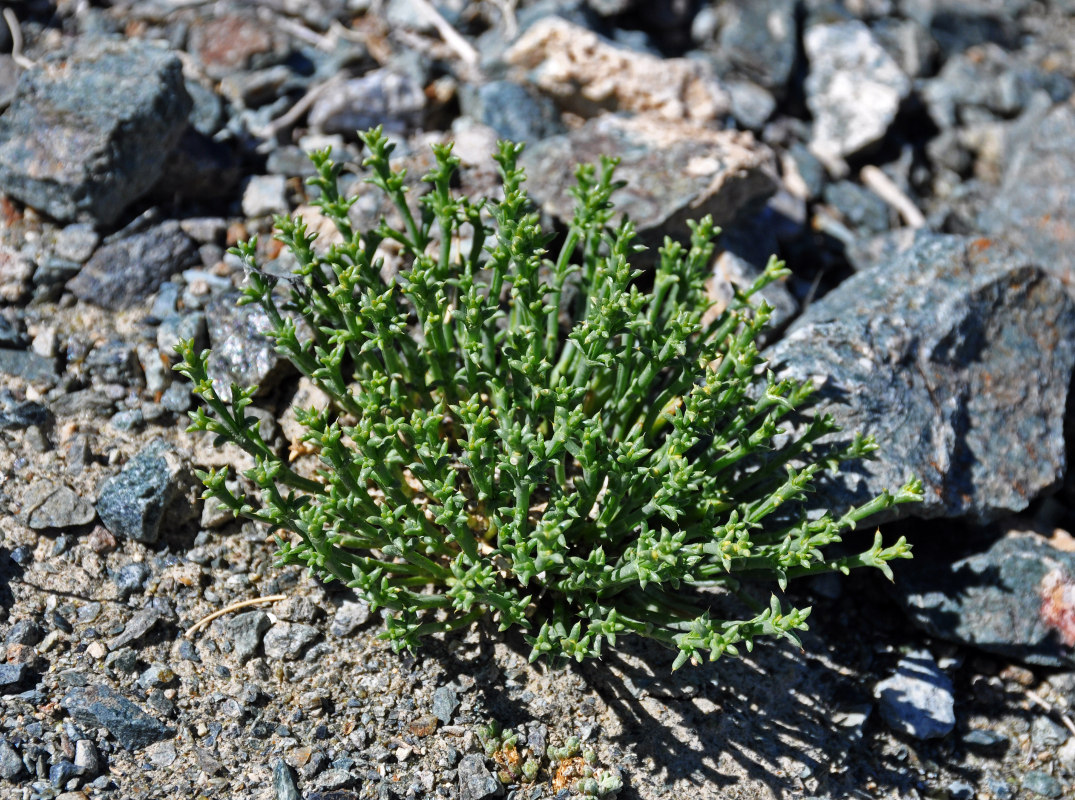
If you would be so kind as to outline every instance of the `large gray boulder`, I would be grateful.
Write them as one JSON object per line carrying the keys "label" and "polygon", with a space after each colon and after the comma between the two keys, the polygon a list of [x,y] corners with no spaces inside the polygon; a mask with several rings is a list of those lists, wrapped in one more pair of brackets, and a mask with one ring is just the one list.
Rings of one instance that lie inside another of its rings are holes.
{"label": "large gray boulder", "polygon": [[147,192],[160,177],[167,157],[185,128],[192,103],[186,91],[178,58],[164,47],[136,40],[91,39],[79,43],[72,52],[56,53],[21,75],[13,102],[0,118],[0,190],[59,221],[85,220],[108,225],[116,221],[126,206]]}
{"label": "large gray boulder", "polygon": [[895,259],[853,276],[810,308],[767,354],[778,372],[820,384],[818,412],[831,413],[849,436],[854,430],[874,435],[881,448],[877,459],[847,466],[837,479],[818,486],[818,503],[838,507],[867,500],[887,488],[898,488],[911,474],[922,478],[926,492],[923,503],[899,506],[898,514],[925,517],[968,517],[979,522],[1024,509],[1034,497],[1057,484],[1065,470],[1064,415],[1075,355],[1075,305],[1056,280],[1000,241],[927,234]]}

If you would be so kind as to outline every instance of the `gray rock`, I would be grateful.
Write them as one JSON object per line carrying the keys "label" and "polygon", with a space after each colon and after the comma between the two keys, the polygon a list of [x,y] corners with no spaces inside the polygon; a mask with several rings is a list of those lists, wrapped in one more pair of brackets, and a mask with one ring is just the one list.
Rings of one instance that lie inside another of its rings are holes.
{"label": "gray rock", "polygon": [[888,205],[874,193],[863,187],[850,181],[846,180],[828,184],[823,191],[824,201],[840,213],[842,221],[857,232],[866,235],[886,232],[891,226],[893,213]]}
{"label": "gray rock", "polygon": [[302,653],[319,635],[318,629],[313,626],[301,623],[277,622],[264,634],[263,645],[266,657],[276,660],[294,660],[300,657]]}
{"label": "gray rock", "polygon": [[137,685],[141,688],[146,690],[157,688],[163,688],[177,681],[177,676],[170,666],[157,662],[152,664],[140,674],[137,680]]}
{"label": "gray rock", "polygon": [[914,247],[891,262],[853,276],[808,309],[767,354],[774,369],[795,378],[820,383],[816,412],[832,414],[845,431],[874,435],[881,446],[876,460],[864,461],[817,488],[817,504],[832,508],[868,500],[886,489],[897,489],[912,474],[921,478],[925,487],[924,502],[898,506],[896,513],[927,517],[970,517],[980,521],[1023,509],[1037,494],[1057,483],[1065,468],[1063,414],[1075,356],[1075,306],[1056,281],[998,242],[950,236],[923,236]]}
{"label": "gray rock", "polygon": [[1047,798],[1060,798],[1064,793],[1063,785],[1056,778],[1042,771],[1034,770],[1025,774],[1022,779],[1023,788]]}
{"label": "gray rock", "polygon": [[172,446],[163,440],[156,439],[130,460],[119,474],[107,479],[102,485],[96,505],[97,512],[107,529],[115,535],[148,544],[158,541],[165,516],[171,512],[175,522],[180,522],[201,511],[192,503],[181,503],[193,483],[193,474]]}
{"label": "gray rock", "polygon": [[1035,92],[1044,91],[1052,103],[1061,103],[1072,93],[1071,83],[1061,75],[1051,73],[1034,66],[1021,64],[1014,56],[995,46],[976,50],[973,54],[963,53],[947,60],[938,75],[923,84],[922,96],[935,123],[943,129],[949,129],[970,118],[976,109],[985,109],[993,114],[1006,118],[1017,116],[1029,105]]}
{"label": "gray rock", "polygon": [[369,620],[370,614],[369,606],[364,602],[344,601],[337,610],[333,618],[330,628],[330,632],[333,636],[344,637],[352,635],[354,631]]}
{"label": "gray rock", "polygon": [[207,327],[205,315],[202,311],[182,314],[172,314],[163,318],[157,330],[157,346],[161,355],[171,359],[176,358],[176,347],[181,340],[193,339],[195,347],[198,352],[205,348],[207,341]]}
{"label": "gray rock", "polygon": [[44,636],[44,632],[40,624],[32,619],[19,619],[13,623],[5,638],[5,644],[11,645],[15,644],[20,645],[32,646],[41,642]]}
{"label": "gray rock", "polygon": [[1045,716],[1037,716],[1031,724],[1031,741],[1034,747],[1038,749],[1056,748],[1064,744],[1071,735],[1065,727]]}
{"label": "gray rock", "polygon": [[80,299],[113,311],[126,309],[144,301],[164,283],[168,277],[198,263],[199,259],[195,245],[174,220],[100,247],[76,276],[68,282],[67,288]]}
{"label": "gray rock", "polygon": [[109,650],[116,651],[138,640],[154,628],[161,620],[162,616],[158,609],[151,606],[143,609],[136,613],[125,625],[123,631],[108,641]]}
{"label": "gray rock", "polygon": [[93,506],[66,485],[53,483],[45,480],[37,480],[28,490],[23,498],[23,518],[29,527],[36,530],[60,529],[84,525],[94,520],[96,515]]}
{"label": "gray rock", "polygon": [[100,241],[100,236],[91,224],[84,223],[77,223],[66,226],[57,234],[53,248],[56,255],[63,259],[78,263],[83,263],[88,260]]}
{"label": "gray rock", "polygon": [[22,774],[24,767],[22,760],[14,749],[8,742],[6,738],[0,736],[0,777],[12,782]]}
{"label": "gray rock", "polygon": [[328,792],[348,788],[354,786],[357,782],[355,777],[346,769],[336,768],[330,768],[318,776],[317,781],[318,787]]}
{"label": "gray rock", "polygon": [[300,622],[307,623],[312,622],[322,615],[322,611],[319,606],[307,597],[299,596],[290,596],[274,606],[274,612],[279,619],[291,622]]}
{"label": "gray rock", "polygon": [[565,129],[555,102],[533,90],[511,81],[493,81],[462,91],[460,95],[462,112],[476,121],[493,128],[500,138],[518,142],[532,143],[550,136],[563,133]]}
{"label": "gray rock", "polygon": [[283,175],[263,175],[249,177],[243,192],[242,205],[243,213],[248,217],[257,217],[275,214],[285,214],[289,209],[287,197],[287,178]]}
{"label": "gray rock", "polygon": [[112,580],[119,594],[121,600],[125,601],[133,594],[142,590],[151,573],[149,567],[143,562],[133,562],[124,565],[112,575]]}
{"label": "gray rock", "polygon": [[987,729],[975,729],[966,733],[962,738],[963,743],[970,746],[987,750],[994,749],[1000,750],[1007,747],[1009,741],[1007,737],[995,731]]}
{"label": "gray rock", "polygon": [[838,157],[850,156],[882,139],[893,121],[901,103],[911,90],[911,82],[891,57],[878,42],[865,24],[858,20],[810,26],[804,34],[804,45],[811,68],[805,82],[806,102],[814,118],[812,149]]}
{"label": "gray rock", "polygon": [[718,225],[731,221],[742,208],[771,194],[775,189],[771,152],[748,133],[710,130],[690,124],[643,117],[627,118],[612,114],[593,119],[569,134],[548,138],[525,151],[521,161],[529,177],[529,191],[546,212],[561,220],[570,220],[575,201],[568,191],[575,186],[574,169],[578,163],[597,163],[602,154],[621,158],[616,177],[627,184],[613,196],[618,209],[633,220],[643,242],[659,243],[665,234],[679,239],[690,235],[686,222],[711,213]]}
{"label": "gray rock", "polygon": [[213,296],[206,307],[211,353],[207,369],[218,394],[227,401],[231,396],[231,384],[236,383],[243,387],[258,385],[261,394],[267,392],[292,366],[276,353],[273,344],[264,334],[271,326],[267,314],[257,305],[236,306],[239,292],[228,292]]}
{"label": "gray rock", "polygon": [[965,52],[968,48],[990,42],[1012,50],[1016,48],[1019,35],[1019,27],[1015,19],[1016,14],[993,3],[984,3],[977,0],[944,0],[944,2],[932,2],[921,4],[928,14],[928,19],[919,20],[928,23],[930,33],[940,48],[942,59],[946,59],[956,54]]}
{"label": "gray rock", "polygon": [[99,772],[100,768],[99,758],[94,741],[87,739],[80,739],[75,742],[75,753],[73,762],[81,775],[86,776],[94,776]]}
{"label": "gray rock", "polygon": [[948,734],[955,725],[953,685],[950,679],[938,666],[929,652],[924,650],[910,653],[901,659],[893,676],[880,682],[875,686],[874,693],[879,700],[880,713],[888,725],[896,730],[919,739],[939,738]]}
{"label": "gray rock", "polygon": [[984,233],[1002,236],[1032,256],[1035,262],[1070,286],[1075,279],[1075,250],[1070,246],[1075,230],[1075,107],[1064,105],[1053,110],[1026,139],[1013,158],[994,203],[982,213],[979,222]]}
{"label": "gray rock", "polygon": [[[22,349],[26,347],[28,343],[28,339],[25,334],[21,321],[8,319],[8,318],[0,315],[0,348]],[[0,397],[10,396],[7,392],[0,395]]]}
{"label": "gray rock", "polygon": [[277,800],[302,800],[302,796],[297,788],[293,774],[290,768],[282,759],[278,758],[273,761],[273,786]]}
{"label": "gray rock", "polygon": [[15,686],[16,687],[27,681],[32,673],[27,665],[23,663],[4,663],[0,665],[0,688],[9,694]]}
{"label": "gray rock", "polygon": [[58,376],[55,358],[47,358],[29,350],[18,350],[0,349],[0,374],[16,377],[31,383],[54,383]]}
{"label": "gray rock", "polygon": [[404,133],[420,126],[426,105],[426,99],[422,86],[409,77],[385,68],[368,73],[362,77],[340,83],[323,92],[311,107],[308,117],[310,126],[325,133],[336,133],[353,136],[356,130],[362,130],[382,124],[387,132]]}
{"label": "gray rock", "polygon": [[486,767],[484,757],[478,754],[470,754],[463,757],[458,766],[458,783],[460,800],[483,800],[498,796],[503,791],[500,783]]}
{"label": "gray rock", "polygon": [[445,725],[450,724],[453,714],[460,704],[457,692],[452,688],[448,686],[441,686],[434,691],[432,703],[432,710],[434,715]]}
{"label": "gray rock", "polygon": [[73,763],[64,759],[63,758],[50,766],[49,771],[49,781],[55,789],[62,788],[72,779],[78,777],[79,772]]}
{"label": "gray rock", "polygon": [[720,26],[716,41],[716,57],[763,86],[780,92],[789,80],[797,53],[796,0],[734,0],[719,4]]}
{"label": "gray rock", "polygon": [[966,556],[951,563],[935,560],[920,564],[914,569],[900,570],[894,590],[914,623],[936,636],[1030,664],[1069,668],[1075,664],[1075,626],[1070,618],[1070,608],[1075,606],[1075,555],[1053,548],[1043,537],[1028,532],[1012,531],[982,552]]}
{"label": "gray rock", "polygon": [[770,92],[760,86],[749,81],[739,80],[732,80],[725,83],[730,99],[732,115],[741,127],[757,132],[761,130],[772,115],[776,108],[776,100]]}
{"label": "gray rock", "polygon": [[9,392],[0,390],[0,430],[23,430],[30,426],[44,427],[52,421],[52,415],[46,407],[38,403],[30,401],[19,401]]}
{"label": "gray rock", "polygon": [[929,73],[932,68],[937,49],[936,44],[925,27],[916,20],[886,17],[872,22],[871,29],[878,40],[893,57],[904,73],[913,78],[921,77]]}
{"label": "gray rock", "polygon": [[127,385],[138,383],[141,376],[141,369],[135,352],[127,341],[120,339],[110,339],[94,347],[83,361],[83,368],[102,383]]}
{"label": "gray rock", "polygon": [[104,684],[72,688],[60,702],[70,715],[80,724],[92,728],[105,727],[127,751],[132,751],[141,749],[155,742],[166,740],[174,736],[176,732],[149,715],[138,706]]}
{"label": "gray rock", "polygon": [[127,205],[148,191],[161,173],[166,158],[186,126],[192,103],[185,90],[179,58],[165,49],[137,38],[114,40],[82,38],[73,52],[55,53],[22,74],[13,103],[0,118],[0,190],[62,221],[91,220],[107,225],[117,220]]}

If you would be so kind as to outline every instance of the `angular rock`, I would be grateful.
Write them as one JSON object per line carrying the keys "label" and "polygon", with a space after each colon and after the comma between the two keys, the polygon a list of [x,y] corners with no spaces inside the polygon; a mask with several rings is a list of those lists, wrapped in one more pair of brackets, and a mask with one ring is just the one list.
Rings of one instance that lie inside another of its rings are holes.
{"label": "angular rock", "polygon": [[819,385],[817,413],[831,413],[844,431],[873,434],[880,446],[876,459],[859,463],[817,487],[816,502],[830,508],[866,501],[886,489],[897,489],[913,474],[922,479],[926,495],[921,503],[897,506],[894,514],[924,517],[967,517],[981,521],[1024,509],[1033,498],[1059,481],[1065,470],[1064,411],[1075,358],[1075,305],[1056,281],[1009,248],[989,239],[926,235],[893,261],[853,276],[808,309],[767,354],[775,370]]}
{"label": "angular rock", "polygon": [[138,640],[154,628],[162,618],[162,614],[155,608],[149,607],[143,609],[134,615],[125,625],[123,631],[108,641],[110,651],[116,651]]}
{"label": "angular rock", "polygon": [[365,602],[343,601],[334,616],[330,628],[330,632],[333,636],[344,637],[352,635],[356,629],[367,622],[370,616],[369,606]]}
{"label": "angular rock", "polygon": [[293,660],[299,658],[306,647],[312,643],[319,635],[318,629],[313,626],[300,623],[278,622],[265,633],[263,643],[265,654],[268,658],[278,660]]}
{"label": "angular rock", "polygon": [[586,117],[591,117],[607,111],[620,111],[650,114],[672,121],[688,120],[700,123],[712,121],[727,113],[730,99],[707,63],[697,60],[659,57],[616,46],[589,30],[559,17],[553,16],[538,20],[505,52],[505,61],[526,71],[528,80],[548,94],[564,109]]}
{"label": "angular rock", "polygon": [[739,80],[728,81],[727,87],[730,98],[730,112],[741,127],[757,132],[762,130],[765,124],[775,111],[777,104],[775,98],[765,89],[749,81]]}
{"label": "angular rock", "polygon": [[719,32],[716,39],[716,56],[719,61],[725,62],[766,88],[781,90],[789,80],[797,53],[796,0],[732,0],[720,4],[717,10],[720,20]]}
{"label": "angular rock", "polygon": [[1075,664],[1075,554],[1052,547],[1044,537],[1027,531],[1012,530],[989,547],[949,563],[941,559],[929,559],[911,569],[900,569],[893,590],[914,623],[933,635],[1025,663],[1071,669]]}
{"label": "angular rock", "polygon": [[938,666],[929,652],[924,650],[909,653],[899,661],[894,675],[880,682],[875,686],[874,693],[879,700],[880,711],[887,724],[894,729],[919,739],[939,738],[948,734],[955,725],[953,684],[950,679]]}
{"label": "angular rock", "polygon": [[73,763],[78,770],[79,774],[92,777],[98,773],[100,767],[99,759],[94,742],[88,739],[81,739],[75,742],[75,752]]}
{"label": "angular rock", "polygon": [[22,760],[14,749],[4,737],[0,737],[0,777],[10,781],[14,780],[21,775],[24,769]]}
{"label": "angular rock", "polygon": [[1045,92],[1052,103],[1063,102],[1072,92],[1071,82],[1061,75],[1032,66],[1025,66],[1014,56],[998,47],[988,46],[948,59],[937,76],[924,83],[922,94],[933,121],[943,130],[957,126],[965,119],[974,118],[973,110],[984,108],[997,115],[1007,118],[1015,117],[1026,108],[1037,90]]}
{"label": "angular rock", "polygon": [[28,666],[23,663],[5,663],[0,665],[0,689],[6,694],[16,690],[12,687],[17,687],[27,681],[32,673]]}
{"label": "angular rock", "polygon": [[181,229],[176,221],[168,221],[158,226],[100,247],[76,276],[68,282],[67,288],[80,299],[113,311],[125,309],[143,301],[154,292],[171,276],[199,262],[198,252],[193,242]]}
{"label": "angular rock", "polygon": [[290,368],[290,363],[280,358],[265,333],[271,326],[267,315],[259,306],[251,305],[237,306],[236,302],[240,296],[238,292],[228,292],[214,296],[206,306],[211,352],[208,364],[209,374],[219,395],[227,401],[231,396],[231,384],[236,383],[243,387],[258,385],[260,394],[267,392]]}
{"label": "angular rock", "polygon": [[458,783],[460,800],[482,800],[498,796],[502,789],[500,782],[492,774],[486,766],[484,756],[477,754],[470,754],[463,757],[458,767]]}
{"label": "angular rock", "polygon": [[409,77],[386,69],[368,73],[362,77],[336,84],[322,92],[312,106],[308,116],[310,126],[324,133],[337,133],[353,137],[356,130],[362,130],[382,124],[386,131],[400,133],[412,130],[420,125],[425,110],[426,98],[422,86]]}
{"label": "angular rock", "polygon": [[189,34],[188,49],[200,62],[210,77],[220,79],[248,68],[265,66],[281,57],[286,50],[285,44],[272,28],[252,13],[223,13],[198,19]]}
{"label": "angular rock", "polygon": [[811,68],[805,82],[806,102],[814,118],[811,147],[816,152],[835,157],[848,157],[879,141],[895,118],[901,102],[910,92],[911,82],[862,21],[852,20],[833,24],[812,25],[804,34],[804,45]]}
{"label": "angular rock", "polygon": [[552,135],[563,133],[565,129],[560,119],[558,109],[552,100],[533,89],[510,81],[491,81],[460,93],[460,102],[463,113],[475,120],[492,128],[500,138],[518,142],[532,143]]}
{"label": "angular rock", "polygon": [[56,484],[46,480],[39,480],[32,484],[24,496],[22,514],[27,525],[34,530],[58,529],[81,526],[93,521],[96,515],[93,506],[70,488],[62,484]]}
{"label": "angular rock", "polygon": [[263,175],[249,177],[243,192],[242,205],[243,213],[248,217],[256,217],[273,214],[282,214],[287,213],[289,207],[287,197],[287,178],[282,175]]}
{"label": "angular rock", "polygon": [[226,631],[228,638],[232,645],[233,652],[240,662],[245,662],[255,654],[265,632],[269,630],[271,623],[269,617],[262,611],[254,610],[239,614],[222,623],[222,627]]}
{"label": "angular rock", "polygon": [[437,687],[433,694],[432,707],[433,714],[445,725],[450,724],[453,714],[460,704],[457,692],[452,688],[448,686]]}
{"label": "angular rock", "polygon": [[1026,773],[1022,779],[1022,787],[1042,797],[1053,799],[1062,797],[1064,793],[1064,785],[1054,777],[1045,772],[1038,770],[1033,770]]}
{"label": "angular rock", "polygon": [[292,771],[282,758],[276,758],[273,763],[273,787],[277,800],[302,800],[302,796],[297,788]]}
{"label": "angular rock", "polygon": [[78,723],[90,728],[105,727],[127,751],[140,750],[153,743],[173,737],[176,732],[149,715],[137,705],[105,684],[72,688],[62,699],[61,704]]}
{"label": "angular rock", "polygon": [[109,225],[119,218],[125,207],[149,190],[159,177],[168,155],[186,126],[192,103],[185,90],[179,59],[163,47],[136,39],[113,40],[86,38],[70,53],[55,53],[22,74],[13,103],[0,118],[0,190],[61,221],[87,220]]}
{"label": "angular rock", "polygon": [[1058,277],[1068,288],[1075,284],[1075,209],[1075,108],[1066,103],[1050,112],[1017,150],[994,202],[982,215],[979,221],[983,231],[1004,237],[1033,257],[1036,263]]}
{"label": "angular rock", "polygon": [[112,534],[147,544],[155,543],[159,538],[165,515],[172,511],[177,523],[194,513],[200,513],[195,504],[182,502],[193,483],[192,473],[173,448],[165,441],[159,439],[152,442],[130,460],[120,473],[107,479],[102,485],[96,505],[97,512],[105,526]]}
{"label": "angular rock", "polygon": [[30,350],[18,350],[0,349],[0,374],[16,377],[31,383],[54,383],[58,376],[56,359],[42,356]]}
{"label": "angular rock", "polygon": [[46,426],[52,421],[52,414],[46,407],[38,403],[30,401],[18,401],[9,391],[0,391],[0,430],[23,430],[30,426]]}
{"label": "angular rock", "polygon": [[755,142],[751,133],[705,129],[690,124],[643,117],[626,118],[609,114],[587,122],[580,128],[562,136],[551,137],[524,151],[521,161],[529,177],[528,189],[545,211],[561,220],[570,220],[575,202],[569,191],[575,185],[574,170],[578,163],[597,163],[602,154],[621,158],[616,177],[627,184],[613,196],[619,210],[631,218],[644,242],[659,243],[664,234],[677,238],[689,237],[688,221],[711,213],[718,225],[731,221],[742,208],[765,198],[775,190],[773,158],[768,148]]}

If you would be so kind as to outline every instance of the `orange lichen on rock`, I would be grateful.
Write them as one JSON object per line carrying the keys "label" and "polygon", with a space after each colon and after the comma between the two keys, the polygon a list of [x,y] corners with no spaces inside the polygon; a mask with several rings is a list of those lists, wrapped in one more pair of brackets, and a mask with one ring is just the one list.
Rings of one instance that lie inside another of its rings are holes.
{"label": "orange lichen on rock", "polygon": [[1042,600],[1040,615],[1043,621],[1057,632],[1060,639],[1069,647],[1075,646],[1075,584],[1063,569],[1057,568],[1044,575],[1040,584]]}

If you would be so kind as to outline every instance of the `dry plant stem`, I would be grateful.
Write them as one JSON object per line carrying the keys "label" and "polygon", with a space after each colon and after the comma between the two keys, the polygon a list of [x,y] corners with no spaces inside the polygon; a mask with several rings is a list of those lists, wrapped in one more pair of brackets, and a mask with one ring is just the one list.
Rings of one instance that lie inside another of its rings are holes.
{"label": "dry plant stem", "polygon": [[913,202],[882,170],[872,165],[865,165],[860,172],[860,178],[864,185],[892,207],[899,213],[910,228],[915,229],[923,227],[926,223],[925,217]]}
{"label": "dry plant stem", "polygon": [[452,27],[428,0],[411,0],[411,2],[419,11],[436,29],[445,42],[460,58],[463,62],[470,66],[476,66],[479,60],[479,55],[476,49]]}
{"label": "dry plant stem", "polygon": [[278,594],[250,599],[233,603],[212,613],[201,619],[189,628],[184,635],[188,638],[192,638],[198,632],[206,627],[219,617],[240,609],[257,605],[262,605],[277,602],[286,599],[286,595]]}
{"label": "dry plant stem", "polygon": [[1069,716],[1063,712],[1053,707],[1049,702],[1033,691],[1025,688],[1024,693],[1031,702],[1039,706],[1048,714],[1055,714],[1072,734],[1075,735],[1075,724]]}

